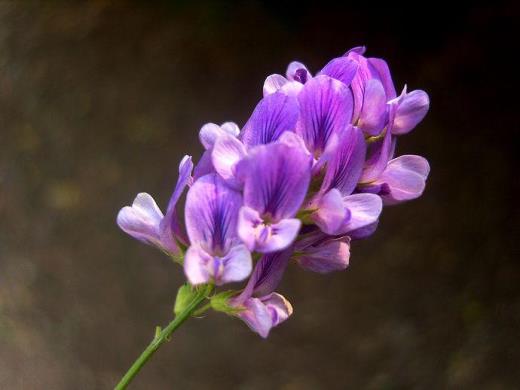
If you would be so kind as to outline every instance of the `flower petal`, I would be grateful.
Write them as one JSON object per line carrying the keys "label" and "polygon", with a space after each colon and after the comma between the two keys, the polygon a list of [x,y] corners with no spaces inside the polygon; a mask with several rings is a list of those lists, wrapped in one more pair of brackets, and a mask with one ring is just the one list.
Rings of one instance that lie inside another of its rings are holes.
{"label": "flower petal", "polygon": [[212,265],[214,258],[198,245],[192,245],[187,249],[184,259],[184,271],[188,280],[192,285],[196,285],[210,282],[212,280],[212,276],[211,272],[213,268]]}
{"label": "flower petal", "polygon": [[293,252],[293,248],[291,247],[282,251],[264,254],[256,264],[252,274],[246,286],[241,294],[233,300],[239,304],[253,296],[264,296],[273,292],[281,281],[284,272],[288,264],[290,257]]}
{"label": "flower petal", "polygon": [[281,92],[277,92],[263,98],[256,107],[250,118],[242,130],[242,140],[245,145],[249,147],[262,144],[266,144],[277,140],[284,131],[293,131],[298,120],[299,110],[297,100],[294,96],[289,96]]}
{"label": "flower petal", "polygon": [[415,90],[404,95],[402,99],[400,99],[396,113],[392,129],[392,133],[398,135],[405,134],[412,130],[425,116],[429,109],[429,98],[427,93],[421,90]]}
{"label": "flower petal", "polygon": [[249,151],[248,156],[237,165],[237,177],[244,179],[244,204],[249,207],[259,212],[263,219],[266,214],[275,222],[285,218],[292,218],[301,206],[308,189],[310,179],[311,159],[300,147],[292,147],[286,144],[278,142],[271,144],[258,146]]}
{"label": "flower petal", "polygon": [[357,128],[349,125],[343,132],[333,136],[337,138],[325,152],[324,157],[327,159],[325,176],[320,190],[324,192],[334,188],[338,189],[342,195],[348,195],[352,193],[356,186],[360,178],[363,168],[366,152],[366,144],[362,132]]}
{"label": "flower petal", "polygon": [[244,321],[252,331],[258,333],[261,337],[266,338],[269,333],[273,323],[271,314],[265,304],[258,298],[250,298],[243,303],[244,310],[238,313],[238,317]]}
{"label": "flower petal", "polygon": [[293,243],[297,236],[301,226],[301,220],[293,218],[291,219],[281,219],[278,223],[270,225],[270,234],[265,240],[258,239],[255,246],[257,251],[262,253],[266,253],[284,250],[290,246]]}
{"label": "flower petal", "polygon": [[383,86],[380,81],[376,79],[372,79],[367,82],[365,86],[364,100],[358,123],[358,126],[367,134],[373,136],[378,135],[385,125],[386,113],[386,95]]}
{"label": "flower petal", "polygon": [[220,128],[221,127],[214,123],[207,123],[200,128],[199,135],[199,139],[202,144],[206,150],[211,149],[216,139],[222,132]]}
{"label": "flower petal", "polygon": [[344,56],[348,56],[351,53],[361,55],[365,54],[366,48],[365,46],[358,46],[353,48],[352,48],[347,51],[344,55]]}
{"label": "flower petal", "polygon": [[297,219],[282,219],[275,223],[267,223],[262,219],[257,211],[249,207],[244,206],[240,209],[238,225],[238,235],[250,251],[254,250],[263,253],[273,252],[282,250],[290,246],[295,239],[301,226],[301,221]]}
{"label": "flower petal", "polygon": [[186,186],[192,184],[192,176],[193,164],[191,156],[184,156],[179,165],[179,174],[177,182],[169,202],[166,213],[160,224],[160,230],[161,240],[165,248],[178,248],[175,239],[179,239],[182,243],[187,244],[187,238],[179,223],[176,209],[176,205]]}
{"label": "flower petal", "polygon": [[376,78],[381,81],[385,90],[387,101],[396,98],[396,93],[394,85],[388,65],[385,60],[377,58],[368,58],[368,64],[370,68],[372,76]]}
{"label": "flower petal", "polygon": [[344,197],[344,206],[350,211],[350,217],[346,223],[340,229],[341,233],[343,234],[365,227],[374,223],[378,220],[382,210],[382,200],[378,195],[367,193],[361,193],[359,194],[355,194]]}
{"label": "flower petal", "polygon": [[320,75],[307,82],[298,96],[301,111],[300,118],[297,125],[296,132],[302,136],[308,149],[314,154],[321,154],[325,149],[330,138],[333,133],[344,131],[350,123],[352,116],[352,94],[346,85],[339,81],[324,75]]}
{"label": "flower petal", "polygon": [[163,215],[153,198],[148,193],[139,193],[134,200],[132,206],[123,207],[119,212],[117,218],[117,223],[122,230],[133,237],[143,242],[154,245],[160,246],[160,241],[159,226],[162,219]]}
{"label": "flower petal", "polygon": [[248,277],[252,270],[252,261],[251,254],[247,249],[245,245],[240,244],[233,247],[231,249],[222,259],[224,266],[223,272],[221,278],[216,280],[216,284],[219,285],[224,283],[241,281]]}
{"label": "flower petal", "polygon": [[283,86],[289,82],[284,76],[277,74],[272,74],[266,78],[263,88],[263,94],[264,98],[266,96],[274,93],[281,89]]}
{"label": "flower petal", "polygon": [[358,62],[349,58],[345,57],[340,57],[332,60],[318,73],[321,75],[326,75],[331,77],[342,82],[347,86],[349,86],[354,78],[358,70],[359,66]]}
{"label": "flower petal", "polygon": [[195,285],[204,283],[213,282],[218,286],[222,285],[229,282],[235,282],[244,280],[251,273],[252,267],[252,261],[250,253],[244,245],[237,245],[231,248],[225,256],[221,257],[212,255],[198,245],[193,245],[187,250],[184,261],[184,269],[186,276],[191,284]]}
{"label": "flower petal", "polygon": [[262,302],[267,308],[271,315],[272,327],[276,326],[283,322],[291,316],[293,312],[292,306],[288,300],[280,294],[276,293],[272,293],[268,295],[260,298]]}
{"label": "flower petal", "polygon": [[373,223],[357,229],[349,232],[348,234],[351,239],[353,240],[357,240],[366,238],[372,235],[376,230],[378,226],[379,222],[379,220],[378,220]]}
{"label": "flower petal", "polygon": [[[377,180],[384,170],[393,153],[393,150],[395,146],[395,142],[392,138],[391,129],[387,129],[383,138],[369,144],[367,151],[367,156],[361,178],[360,182],[365,183],[369,183]],[[395,105],[390,105],[389,123],[393,123],[394,114],[395,114]]]}
{"label": "flower petal", "polygon": [[337,238],[329,237],[321,233],[314,235],[315,242],[303,248],[296,249],[302,252],[297,258],[299,265],[310,271],[321,273],[328,273],[334,271],[340,271],[346,269],[349,264],[350,252],[350,238],[347,236]]}
{"label": "flower petal", "polygon": [[292,314],[293,309],[290,303],[281,295],[276,293],[274,293],[262,298],[250,298],[244,302],[243,306],[246,310],[239,312],[238,317],[242,319],[254,332],[258,333],[261,337],[266,338],[268,335],[272,327],[276,326],[287,319]]}
{"label": "flower petal", "polygon": [[381,194],[385,204],[394,204],[417,198],[422,195],[425,187],[425,182],[428,176],[430,168],[427,160],[420,156],[410,155],[404,155],[392,160],[391,160],[379,180],[376,181],[375,184],[384,183],[388,192]]}
{"label": "flower petal", "polygon": [[292,61],[288,66],[286,73],[287,79],[291,81],[296,81],[300,83],[304,84],[313,77],[311,74],[303,63],[295,61]]}
{"label": "flower petal", "polygon": [[234,244],[237,240],[236,226],[237,226],[238,211],[242,203],[242,198],[240,193],[228,187],[222,179],[216,174],[209,174],[197,180],[189,190],[186,199],[185,214],[186,228],[191,244],[199,246],[211,255],[216,255],[220,253],[226,253]]}
{"label": "flower petal", "polygon": [[297,134],[291,131],[285,131],[280,137],[278,141],[278,143],[286,144],[290,147],[299,149],[306,155],[310,158],[311,156],[310,152],[307,149],[304,140]]}
{"label": "flower petal", "polygon": [[233,122],[226,122],[220,126],[213,123],[207,123],[200,129],[199,134],[199,138],[206,150],[211,149],[215,143],[216,139],[220,136],[224,134],[228,134],[232,136],[237,137],[240,131],[237,125]]}
{"label": "flower petal", "polygon": [[247,153],[244,144],[239,140],[237,138],[227,134],[220,135],[214,145],[212,153],[212,159],[213,165],[218,174],[230,185],[235,188],[240,188],[240,184],[235,175],[235,169],[236,165],[241,159],[245,157]]}
{"label": "flower petal", "polygon": [[314,223],[325,233],[332,235],[338,230],[348,216],[348,212],[343,203],[343,198],[339,190],[334,188],[329,191],[318,199],[317,210],[310,215]]}
{"label": "flower petal", "polygon": [[215,172],[212,161],[211,154],[211,149],[204,152],[198,162],[195,166],[193,173],[193,180],[196,181],[201,177],[211,173]]}

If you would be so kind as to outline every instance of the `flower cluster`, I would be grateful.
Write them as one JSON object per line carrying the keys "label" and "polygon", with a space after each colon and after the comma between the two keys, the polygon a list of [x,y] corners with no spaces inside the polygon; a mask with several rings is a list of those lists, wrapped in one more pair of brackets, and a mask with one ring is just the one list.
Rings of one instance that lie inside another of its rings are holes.
{"label": "flower cluster", "polygon": [[[272,328],[287,319],[292,314],[292,305],[275,291],[290,260],[309,270],[322,273],[345,269],[348,265],[351,241],[369,236],[375,231],[383,207],[416,198],[422,194],[429,171],[428,161],[418,155],[405,155],[394,158],[396,139],[412,130],[425,116],[429,107],[429,96],[422,90],[407,91],[406,87],[397,96],[387,63],[381,59],[364,57],[364,47],[357,47],[328,63],[315,76],[300,62],[289,63],[285,77],[276,73],[266,78],[263,89],[263,97],[242,129],[230,121],[220,125],[211,123],[202,126],[199,136],[205,151],[195,168],[189,156],[184,157],[179,166],[179,178],[164,215],[151,196],[145,193],[138,194],[131,207],[123,207],[116,220],[122,229],[135,238],[158,247],[182,264],[190,285],[213,284],[217,286],[249,279],[244,289],[226,295],[227,312],[240,318],[264,338]],[[178,200],[188,186],[184,212],[185,226],[180,223],[176,209]]]}

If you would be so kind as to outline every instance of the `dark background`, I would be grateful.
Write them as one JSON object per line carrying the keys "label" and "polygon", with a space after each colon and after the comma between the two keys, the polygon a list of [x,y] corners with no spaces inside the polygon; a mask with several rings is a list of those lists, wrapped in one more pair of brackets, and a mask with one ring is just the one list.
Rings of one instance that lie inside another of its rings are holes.
{"label": "dark background", "polygon": [[181,270],[157,251],[125,236],[115,225],[116,212],[142,190],[153,194],[164,210],[177,175],[177,164],[184,153],[200,156],[197,133],[203,123],[234,120],[242,126],[261,96],[263,80],[269,73],[283,73],[288,62],[296,58],[307,64],[313,72],[354,45],[367,44],[369,55],[388,59],[397,88],[424,89],[431,95],[431,110],[421,125],[398,143],[398,154],[421,154],[429,159],[432,170],[425,195],[419,200],[384,210],[379,230],[371,239],[353,244],[350,268],[345,272],[322,276],[290,266],[279,290],[295,305],[294,316],[263,341],[239,321],[212,312],[205,320],[192,320],[163,347],[135,381],[134,389],[440,389],[511,389],[520,387],[520,274],[517,220],[518,173],[515,160],[518,127],[517,40],[513,27],[520,15],[513,2],[473,6],[454,3],[423,2],[400,9],[392,1],[382,7],[370,1],[335,6],[322,2],[261,3],[257,2],[137,3],[111,2],[75,3],[0,2],[0,389],[110,389],[150,340],[155,326],[168,323],[176,290],[184,278]]}

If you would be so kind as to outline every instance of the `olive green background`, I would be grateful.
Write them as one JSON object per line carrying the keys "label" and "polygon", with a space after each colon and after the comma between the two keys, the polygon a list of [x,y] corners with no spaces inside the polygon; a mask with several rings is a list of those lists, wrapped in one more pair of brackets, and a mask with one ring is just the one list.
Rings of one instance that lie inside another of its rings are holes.
{"label": "olive green background", "polygon": [[164,209],[176,179],[178,162],[185,153],[200,157],[197,133],[203,123],[233,120],[243,126],[260,97],[264,78],[271,73],[283,73],[289,60],[301,60],[313,71],[351,47],[366,43],[369,55],[383,57],[389,61],[397,88],[425,89],[431,96],[431,111],[420,126],[398,143],[398,154],[421,154],[429,159],[432,170],[425,194],[421,199],[385,210],[377,233],[368,240],[353,243],[349,270],[325,276],[306,272],[291,264],[279,289],[294,304],[294,315],[264,341],[239,321],[217,314],[188,322],[142,371],[133,389],[509,389],[519,387],[520,272],[518,238],[518,172],[515,159],[518,127],[517,61],[512,60],[518,49],[512,23],[520,15],[513,2],[484,6],[422,3],[400,9],[394,4],[357,3],[332,6],[324,2],[175,2],[0,2],[0,389],[110,389],[150,340],[155,326],[168,323],[176,290],[183,280],[183,272],[155,249],[138,243],[119,231],[114,221],[119,208],[131,202],[137,191],[151,192]]}

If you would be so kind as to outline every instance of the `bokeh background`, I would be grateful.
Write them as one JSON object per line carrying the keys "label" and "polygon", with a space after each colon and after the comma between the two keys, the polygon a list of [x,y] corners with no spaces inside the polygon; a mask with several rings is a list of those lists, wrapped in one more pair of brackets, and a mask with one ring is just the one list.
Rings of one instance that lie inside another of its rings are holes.
{"label": "bokeh background", "polygon": [[369,55],[383,57],[389,61],[397,87],[423,88],[431,95],[431,111],[421,125],[398,143],[398,154],[421,154],[430,160],[432,171],[424,197],[416,201],[385,210],[379,229],[371,239],[354,243],[349,270],[321,277],[291,265],[279,289],[295,306],[294,316],[263,341],[239,321],[212,312],[205,320],[191,320],[148,364],[134,383],[134,389],[508,389],[520,388],[520,281],[516,151],[518,129],[517,46],[513,24],[520,16],[515,2],[489,5],[426,2],[399,9],[393,1],[383,7],[369,1],[338,5],[300,1],[281,4],[274,2],[17,2],[0,2],[0,389],[110,389],[150,340],[155,326],[168,323],[175,294],[183,279],[182,271],[157,251],[125,236],[114,224],[118,208],[130,203],[137,192],[148,191],[165,207],[176,178],[177,164],[185,153],[200,156],[197,133],[203,123],[233,120],[243,125],[260,97],[265,76],[283,71],[290,60],[302,60],[313,72],[354,45],[367,44]]}

